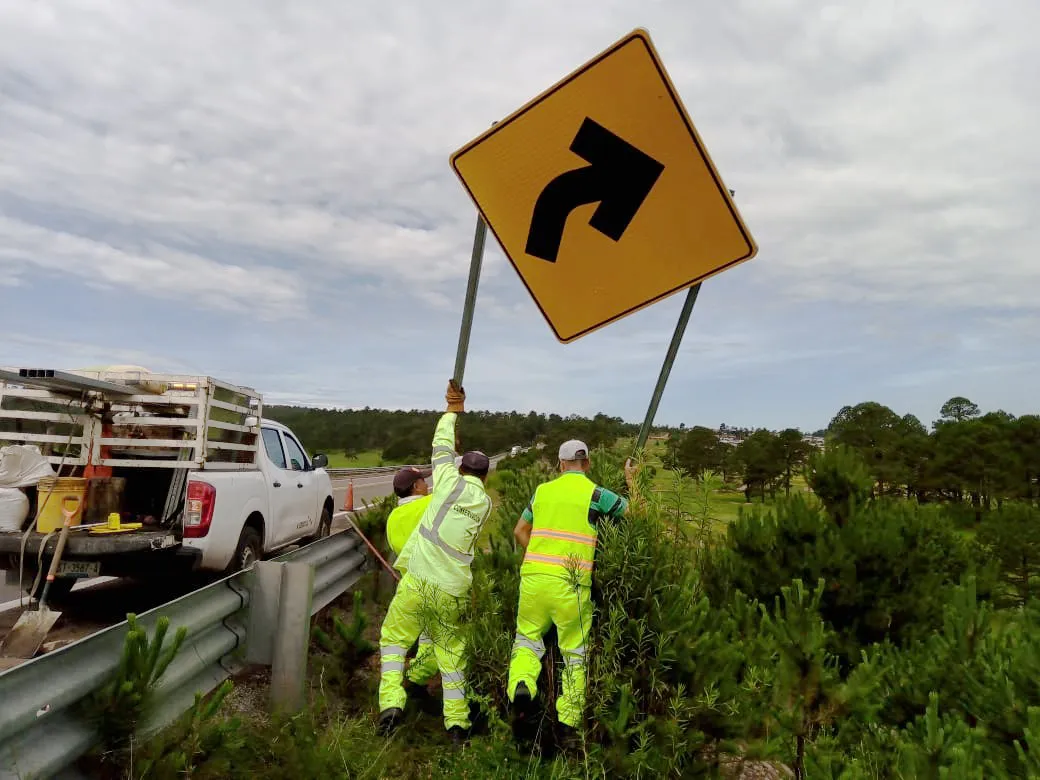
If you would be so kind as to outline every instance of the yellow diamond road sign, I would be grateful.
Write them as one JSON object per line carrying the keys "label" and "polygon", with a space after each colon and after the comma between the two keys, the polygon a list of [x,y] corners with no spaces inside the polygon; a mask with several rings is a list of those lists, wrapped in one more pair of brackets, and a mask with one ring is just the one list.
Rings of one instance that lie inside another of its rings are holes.
{"label": "yellow diamond road sign", "polygon": [[451,164],[559,340],[567,343],[754,256],[757,248],[685,110],[645,30],[637,29],[452,155]]}

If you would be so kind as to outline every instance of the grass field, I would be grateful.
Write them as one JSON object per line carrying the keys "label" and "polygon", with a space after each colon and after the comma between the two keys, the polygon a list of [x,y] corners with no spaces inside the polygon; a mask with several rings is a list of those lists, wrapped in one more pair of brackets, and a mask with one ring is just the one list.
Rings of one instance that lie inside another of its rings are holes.
{"label": "grass field", "polygon": [[[751,502],[747,501],[741,485],[730,483],[715,491],[709,497],[709,512],[714,521],[713,526],[716,532],[724,534],[727,525],[738,518],[742,508],[750,508],[757,504],[770,504],[774,501],[768,493],[764,501],[759,497],[753,497]],[[675,502],[676,491],[678,487],[675,473],[663,467],[662,458],[667,453],[667,446],[664,441],[650,440],[645,450],[647,465],[657,469],[654,479],[654,490],[659,500],[665,505]],[[693,511],[698,502],[696,485],[693,480],[686,479],[683,491],[683,511]],[[793,474],[791,492],[807,492],[809,488],[801,474]],[[619,446],[632,446],[634,440],[619,440]]]}
{"label": "grass field", "polygon": [[364,451],[354,456],[348,457],[344,452],[337,452],[327,453],[329,460],[329,468],[366,468],[384,465],[382,462],[381,453],[377,451]]}

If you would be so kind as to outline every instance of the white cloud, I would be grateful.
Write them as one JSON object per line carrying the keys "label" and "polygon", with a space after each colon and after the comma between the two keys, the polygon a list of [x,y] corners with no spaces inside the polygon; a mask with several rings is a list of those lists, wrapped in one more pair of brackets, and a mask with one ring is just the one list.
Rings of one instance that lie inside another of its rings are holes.
{"label": "white cloud", "polygon": [[[280,396],[427,406],[416,394],[450,371],[473,233],[474,211],[447,165],[452,151],[635,26],[648,26],[691,114],[762,249],[758,258],[705,285],[717,302],[700,304],[681,356],[713,377],[758,376],[764,389],[793,362],[834,364],[842,377],[873,361],[909,376],[889,341],[903,338],[908,355],[933,343],[937,327],[835,324],[838,309],[869,322],[905,308],[933,312],[946,329],[977,328],[985,344],[1026,345],[1037,313],[1040,159],[1034,140],[1040,121],[1039,58],[1031,35],[1040,23],[1040,5],[1028,0],[842,4],[813,0],[741,0],[720,4],[635,0],[367,3],[169,0],[116,4],[90,0],[38,0],[0,5],[0,296],[7,309],[46,299],[56,281],[82,287],[104,299],[107,305],[154,301],[152,316],[199,330],[161,345],[170,359],[219,369],[246,366],[271,380]],[[496,336],[494,346],[475,338],[470,369],[497,406],[601,406],[638,417],[669,338],[672,313],[645,312],[578,345],[558,346],[498,249],[489,245],[476,320]],[[400,386],[399,340],[420,337],[432,350],[417,386]],[[148,352],[159,328],[103,335],[113,350]],[[377,380],[365,387],[314,378],[348,360]],[[102,335],[60,314],[47,325],[96,342]],[[616,379],[600,380],[577,401],[575,389],[608,363]],[[824,402],[838,408],[854,388],[836,386]]]}
{"label": "white cloud", "polygon": [[121,287],[142,295],[161,298],[187,298],[208,307],[236,312],[253,312],[257,317],[276,319],[299,312],[302,302],[300,286],[295,278],[283,270],[263,267],[243,268],[161,246],[144,246],[134,249],[122,249],[105,242],[88,239],[58,230],[49,230],[0,217],[0,260],[16,280],[27,272],[27,266],[51,276],[79,278],[87,286],[106,285]]}

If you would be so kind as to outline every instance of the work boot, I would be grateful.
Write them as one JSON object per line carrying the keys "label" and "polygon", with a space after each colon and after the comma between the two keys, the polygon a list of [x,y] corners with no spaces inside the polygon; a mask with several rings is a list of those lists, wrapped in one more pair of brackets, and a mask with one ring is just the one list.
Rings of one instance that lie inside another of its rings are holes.
{"label": "work boot", "polygon": [[482,735],[488,733],[489,727],[489,716],[481,706],[479,702],[471,701],[469,705],[469,716],[471,724],[469,731],[471,736],[476,735]]}
{"label": "work boot", "polygon": [[516,687],[513,700],[513,707],[516,712],[521,715],[526,714],[530,709],[533,699],[530,691],[525,682],[519,682]]}
{"label": "work boot", "polygon": [[524,682],[519,682],[516,687],[511,708],[512,732],[514,740],[519,746],[529,746],[535,736],[534,726],[531,722],[531,716],[533,708],[533,698],[529,689]]}
{"label": "work boot", "polygon": [[397,729],[403,720],[404,714],[403,710],[399,708],[393,707],[382,712],[379,717],[378,732],[381,736],[390,737]]}
{"label": "work boot", "polygon": [[405,690],[408,701],[415,703],[419,710],[427,714],[439,714],[440,710],[440,701],[435,697],[431,695],[426,683],[418,683],[405,679],[403,686]]}
{"label": "work boot", "polygon": [[457,725],[451,727],[448,732],[453,748],[457,749],[465,746],[469,736],[466,730]]}
{"label": "work boot", "polygon": [[556,742],[558,750],[563,753],[572,756],[581,752],[582,746],[582,741],[580,732],[576,728],[558,721],[556,728]]}

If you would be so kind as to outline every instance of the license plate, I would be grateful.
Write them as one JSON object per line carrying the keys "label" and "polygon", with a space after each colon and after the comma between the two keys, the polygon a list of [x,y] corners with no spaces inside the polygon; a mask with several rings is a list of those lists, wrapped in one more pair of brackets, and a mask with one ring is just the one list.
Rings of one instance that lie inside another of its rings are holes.
{"label": "license plate", "polygon": [[100,570],[100,562],[62,561],[59,565],[57,573],[60,576],[92,577],[99,576]]}

